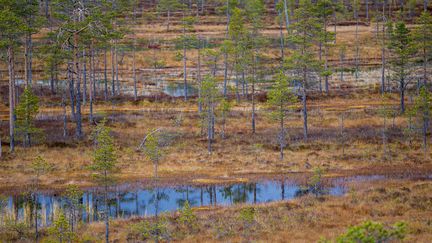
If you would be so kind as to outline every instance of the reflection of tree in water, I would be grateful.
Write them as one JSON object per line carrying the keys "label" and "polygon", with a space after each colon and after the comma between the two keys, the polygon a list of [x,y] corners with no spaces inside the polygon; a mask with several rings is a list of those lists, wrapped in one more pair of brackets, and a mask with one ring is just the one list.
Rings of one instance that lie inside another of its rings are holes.
{"label": "reflection of tree in water", "polygon": [[248,201],[248,195],[251,194],[253,195],[253,202],[256,203],[257,201],[257,194],[261,190],[257,187],[257,183],[250,183],[248,184],[243,184],[231,185],[225,186],[219,190],[222,196],[225,200],[229,199],[230,204],[237,203],[243,203]]}
{"label": "reflection of tree in water", "polygon": [[179,188],[175,189],[176,192],[182,194],[182,198],[178,198],[176,201],[178,208],[183,208],[184,205],[187,200],[189,204],[191,206],[197,205],[197,200],[193,198],[190,197],[190,193],[192,193],[194,192],[194,188],[191,189],[189,186],[185,186],[184,188]]}
{"label": "reflection of tree in water", "polygon": [[129,217],[134,215],[141,216],[139,212],[145,211],[146,205],[144,201],[140,201],[139,196],[139,190],[135,190],[134,192],[128,192],[124,194],[121,198],[121,203],[129,203],[133,205],[132,207],[126,207],[122,208],[122,214]]}
{"label": "reflection of tree in water", "polygon": [[[5,218],[5,214],[12,220],[16,222],[20,221],[24,222],[30,226],[34,226],[35,212],[35,208],[37,204],[35,203],[33,194],[29,192],[26,192],[10,197],[12,204],[10,208],[8,206],[9,202],[9,198],[0,196],[0,222],[3,222]],[[41,208],[39,204],[37,208]]]}
{"label": "reflection of tree in water", "polygon": [[[98,221],[101,218],[103,218],[104,210],[104,195],[101,193],[93,193],[93,198],[92,196],[94,208],[93,211],[93,219],[94,221]],[[109,204],[109,200],[108,198],[108,202]]]}
{"label": "reflection of tree in water", "polygon": [[161,189],[156,186],[156,188],[152,190],[151,189],[152,195],[152,196],[149,200],[148,204],[150,205],[154,205],[155,210],[155,214],[156,218],[158,217],[159,213],[159,203],[162,201],[168,201],[169,199],[169,195],[162,190],[164,189]]}
{"label": "reflection of tree in water", "polygon": [[246,184],[239,184],[235,186],[232,192],[233,196],[233,202],[236,203],[243,203],[247,201],[247,196],[248,198],[247,192],[247,188]]}
{"label": "reflection of tree in water", "polygon": [[280,183],[281,187],[281,200],[284,200],[285,198],[285,182],[283,179]]}
{"label": "reflection of tree in water", "polygon": [[129,215],[130,217],[134,212],[130,210],[126,207],[127,208],[121,208],[121,205],[125,203],[133,202],[135,201],[135,197],[132,195],[135,193],[123,192],[118,192],[117,190],[116,195],[116,216],[119,217],[119,216],[122,217]]}
{"label": "reflection of tree in water", "polygon": [[229,200],[232,205],[233,200],[232,199],[232,190],[233,186],[231,185],[227,186],[222,187],[220,190],[219,190],[222,196],[225,200],[228,199],[229,199]]}
{"label": "reflection of tree in water", "polygon": [[205,189],[206,187],[205,191],[209,194],[209,197],[210,205],[217,205],[217,199],[216,186],[206,186]]}
{"label": "reflection of tree in water", "polygon": [[[253,195],[253,203],[256,203],[257,201],[257,192],[259,189],[257,187],[257,183],[246,184],[246,189],[248,192],[249,193]],[[246,199],[247,201],[247,198]]]}

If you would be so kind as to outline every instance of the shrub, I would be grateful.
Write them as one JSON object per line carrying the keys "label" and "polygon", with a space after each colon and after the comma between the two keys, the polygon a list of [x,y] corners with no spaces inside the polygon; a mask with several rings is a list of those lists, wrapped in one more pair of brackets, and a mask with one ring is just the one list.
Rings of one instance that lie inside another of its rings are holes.
{"label": "shrub", "polygon": [[146,221],[142,221],[136,224],[132,225],[128,238],[132,238],[140,240],[149,240],[151,239],[155,241],[164,240],[169,240],[170,237],[168,229],[168,221],[163,217],[155,220],[155,222]]}
{"label": "shrub", "polygon": [[[368,221],[356,226],[350,227],[347,232],[337,237],[335,242],[340,243],[364,243],[387,242],[401,240],[405,239],[406,233],[406,224],[403,222],[399,222],[395,223],[392,227],[385,227],[382,223],[370,221]],[[320,243],[324,243],[333,242],[327,240],[321,240]]]}
{"label": "shrub", "polygon": [[240,210],[239,216],[239,220],[242,221],[244,229],[243,232],[243,237],[245,237],[246,241],[250,242],[250,237],[253,232],[255,231],[253,228],[255,224],[255,209],[252,207],[248,207]]}
{"label": "shrub", "polygon": [[255,209],[252,207],[248,207],[240,210],[239,219],[244,223],[250,225],[254,223],[255,219]]}
{"label": "shrub", "polygon": [[197,226],[197,218],[192,209],[188,201],[187,200],[184,204],[183,208],[184,209],[180,210],[180,217],[178,218],[178,222],[182,225],[186,227],[190,230],[192,230],[196,228]]}
{"label": "shrub", "polygon": [[71,231],[69,221],[63,212],[64,211],[59,211],[54,221],[51,226],[51,227],[48,228],[48,234],[52,237],[53,241],[48,240],[48,242],[66,242],[73,241],[75,238],[75,234]]}
{"label": "shrub", "polygon": [[0,226],[0,239],[4,240],[5,242],[22,240],[29,239],[31,238],[30,227],[26,222],[23,222],[17,221],[11,218],[6,217],[4,221],[2,226]]}

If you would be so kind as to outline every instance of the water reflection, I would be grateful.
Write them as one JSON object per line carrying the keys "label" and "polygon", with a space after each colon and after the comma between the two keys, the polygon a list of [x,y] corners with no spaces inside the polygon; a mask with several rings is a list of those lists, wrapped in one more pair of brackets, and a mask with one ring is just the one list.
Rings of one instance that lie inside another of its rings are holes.
{"label": "water reflection", "polygon": [[[175,211],[183,207],[187,200],[192,207],[205,206],[227,206],[240,203],[254,204],[282,200],[288,200],[303,195],[309,191],[294,181],[284,180],[267,180],[253,183],[242,183],[227,185],[180,186],[174,187],[161,186],[150,189],[131,184],[124,184],[111,187],[108,196],[108,210],[110,218],[121,218],[153,216],[165,212]],[[103,190],[99,188],[93,188],[85,191],[78,201],[78,206],[71,207],[70,201],[60,194],[39,192],[36,196],[30,193],[7,195],[0,195],[0,224],[4,224],[6,219],[25,222],[31,226],[34,222],[34,207],[37,207],[38,217],[38,225],[42,227],[49,226],[55,218],[55,214],[61,210],[70,213],[73,209],[78,221],[89,223],[104,219],[105,206]],[[367,181],[386,179],[393,177],[377,175],[331,179],[322,190],[327,194],[341,197],[346,191],[346,182],[361,183]],[[395,178],[414,178],[414,175],[399,175]],[[431,175],[418,177],[418,179],[432,179]]]}
{"label": "water reflection", "polygon": [[[191,206],[226,206],[241,203],[246,203],[250,204],[291,199],[299,195],[300,186],[292,182],[276,181],[264,181],[255,183],[243,183],[230,185],[200,186],[160,187],[156,189],[148,189],[140,188],[129,191],[125,185],[112,188],[108,196],[108,211],[111,218],[127,218],[135,216],[153,216],[163,212],[179,210],[187,200]],[[67,198],[58,194],[40,193],[36,196],[38,203],[34,204],[34,198],[29,194],[12,195],[0,197],[1,214],[0,218],[3,224],[5,218],[26,222],[32,224],[34,217],[34,206],[37,206],[39,218],[38,224],[42,227],[50,225],[55,217],[55,213],[61,210],[70,210],[70,204]],[[83,222],[87,223],[102,220],[105,208],[102,190],[95,188],[85,191],[78,203],[81,205],[73,210],[77,210],[76,217]],[[329,194],[336,195],[342,195],[345,190],[343,185],[339,184],[329,187]]]}

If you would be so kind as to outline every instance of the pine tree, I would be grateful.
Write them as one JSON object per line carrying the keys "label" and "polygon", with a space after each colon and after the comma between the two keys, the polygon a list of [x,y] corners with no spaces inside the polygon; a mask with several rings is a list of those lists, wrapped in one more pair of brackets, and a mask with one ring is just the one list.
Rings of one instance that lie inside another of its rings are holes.
{"label": "pine tree", "polygon": [[293,79],[299,81],[301,84],[302,106],[303,120],[304,140],[307,141],[308,135],[308,124],[307,101],[307,91],[312,85],[310,76],[314,73],[321,71],[321,66],[314,54],[314,44],[318,39],[320,35],[322,27],[320,23],[319,18],[315,15],[316,11],[315,7],[310,0],[301,0],[299,7],[294,12],[294,18],[298,20],[291,25],[292,34],[289,37],[289,41],[296,47],[291,54],[285,61],[286,68],[290,71],[293,76]]}
{"label": "pine tree", "polygon": [[239,75],[245,71],[245,67],[247,64],[248,59],[244,58],[247,46],[247,30],[245,24],[245,16],[244,18],[245,12],[241,9],[236,7],[232,10],[232,14],[230,19],[229,28],[229,35],[232,45],[230,50],[233,58],[233,63],[235,74],[235,89],[236,99],[238,103],[240,101],[239,80]]}
{"label": "pine tree", "polygon": [[232,105],[226,98],[222,99],[218,106],[222,119],[222,126],[221,135],[222,139],[225,139],[226,133],[225,134],[226,120],[228,115],[232,107]]}
{"label": "pine tree", "polygon": [[412,69],[411,66],[411,59],[414,52],[413,43],[410,31],[406,26],[404,22],[397,22],[394,27],[391,24],[389,27],[390,38],[389,49],[393,58],[392,57],[391,64],[391,68],[393,72],[393,79],[398,83],[400,95],[400,105],[401,113],[405,113],[405,92],[408,84]]}
{"label": "pine tree", "polygon": [[[182,19],[182,25],[181,23],[182,31],[182,36],[177,39],[179,46],[181,46],[183,53],[177,56],[182,59],[183,63],[183,71],[184,91],[184,100],[187,101],[188,97],[187,71],[187,50],[193,48],[197,47],[197,40],[195,36],[188,34],[194,29],[194,25],[197,21],[195,17],[189,16],[184,16]],[[185,9],[182,13],[184,14]]]}
{"label": "pine tree", "polygon": [[422,128],[423,145],[424,149],[424,153],[426,156],[427,150],[427,137],[430,120],[431,116],[432,108],[432,96],[425,86],[423,86],[420,90],[420,92],[414,103],[414,105],[411,112],[417,117],[421,124]]}
{"label": "pine tree", "polygon": [[24,70],[25,72],[24,77],[26,86],[31,85],[32,83],[32,65],[33,49],[33,45],[32,34],[35,34],[42,25],[42,18],[39,13],[39,0],[19,0],[15,2],[20,5],[19,13],[25,25],[24,55]]}
{"label": "pine tree", "polygon": [[160,158],[162,155],[162,153],[159,142],[159,137],[157,133],[158,131],[156,130],[152,132],[146,137],[145,146],[145,154],[148,159],[153,162],[154,168],[154,177],[157,181],[158,175],[158,167]]}
{"label": "pine tree", "polygon": [[16,129],[15,131],[18,138],[22,137],[22,139],[24,146],[31,146],[31,137],[35,134],[40,133],[40,131],[35,125],[35,118],[39,111],[39,101],[38,97],[33,94],[31,88],[27,86],[24,91],[20,98],[20,102],[17,107],[15,111],[16,121]]}
{"label": "pine tree", "polygon": [[283,150],[286,145],[286,140],[285,135],[286,133],[284,125],[287,115],[288,111],[292,105],[296,102],[296,98],[290,85],[288,77],[281,71],[277,75],[271,89],[268,94],[268,98],[267,102],[269,106],[273,109],[271,116],[278,121],[280,125],[280,129],[278,139],[280,146],[280,159],[283,160],[284,156]]}
{"label": "pine tree", "polygon": [[252,94],[251,98],[252,104],[252,108],[251,123],[252,133],[255,134],[256,130],[256,115],[255,92],[255,86],[257,78],[257,67],[259,67],[258,61],[260,54],[260,47],[264,46],[264,40],[260,34],[260,30],[264,27],[264,18],[265,8],[264,1],[260,0],[252,0],[247,2],[245,9],[246,9],[247,17],[251,26],[250,27],[250,31],[248,41],[249,55],[251,60],[248,66],[252,69],[251,71],[252,73],[249,79],[252,87]]}
{"label": "pine tree", "polygon": [[48,234],[54,238],[56,242],[61,242],[59,243],[66,242],[71,242],[77,237],[74,233],[70,231],[70,226],[66,216],[65,215],[62,211],[61,211],[56,214],[56,217],[52,224],[48,229]]}
{"label": "pine tree", "polygon": [[69,218],[70,230],[71,232],[75,232],[79,219],[79,213],[82,208],[82,204],[80,202],[83,196],[83,191],[79,189],[80,188],[76,185],[68,185],[65,192],[62,194],[65,196],[68,209],[69,209]]}
{"label": "pine tree", "polygon": [[207,114],[206,118],[207,126],[208,151],[210,155],[212,152],[212,142],[214,138],[214,133],[215,107],[218,97],[218,92],[215,78],[208,75],[204,77],[202,84],[202,94],[203,112]]}
{"label": "pine tree", "polygon": [[59,80],[58,76],[61,74],[61,69],[60,71],[61,66],[65,64],[65,62],[69,57],[67,51],[63,50],[60,44],[56,40],[56,32],[51,32],[46,35],[44,46],[43,44],[40,49],[39,57],[43,60],[44,72],[47,77],[50,81],[50,87],[52,95],[56,92],[56,88],[58,88],[58,84]]}
{"label": "pine tree", "polygon": [[104,198],[105,210],[104,214],[105,226],[105,239],[107,243],[109,242],[109,218],[108,195],[108,186],[112,183],[113,179],[112,174],[116,172],[117,157],[115,151],[114,143],[113,139],[110,134],[110,129],[106,125],[106,120],[104,120],[98,124],[93,133],[94,140],[96,144],[96,149],[94,153],[93,160],[93,164],[89,167],[94,173],[93,175],[100,184],[104,186]]}
{"label": "pine tree", "polygon": [[6,49],[7,51],[8,72],[9,78],[9,125],[10,147],[10,151],[13,152],[15,145],[15,134],[14,130],[15,126],[14,112],[16,99],[15,94],[15,48],[20,45],[20,37],[24,35],[26,29],[23,21],[19,14],[19,2],[7,0],[0,0],[0,49]]}
{"label": "pine tree", "polygon": [[335,38],[335,34],[327,30],[329,19],[334,13],[338,7],[333,1],[329,0],[318,0],[316,7],[317,15],[321,23],[322,29],[319,37],[319,57],[321,62],[322,56],[324,53],[324,69],[320,76],[320,90],[322,89],[321,82],[321,76],[323,76],[325,80],[324,84],[325,88],[325,91],[328,96],[329,92],[329,78],[332,73],[328,66],[328,61],[329,47],[333,42]]}
{"label": "pine tree", "polygon": [[160,12],[166,12],[167,14],[167,31],[171,30],[170,29],[170,24],[171,14],[172,12],[180,9],[183,8],[183,4],[178,1],[179,0],[160,0],[157,6],[157,10]]}
{"label": "pine tree", "polygon": [[385,94],[383,94],[382,99],[382,104],[379,110],[378,111],[379,115],[383,118],[382,139],[383,149],[383,159],[386,160],[388,151],[387,144],[387,120],[393,116],[394,112],[392,108],[388,103],[389,103],[389,96]]}
{"label": "pine tree", "polygon": [[413,40],[416,50],[416,51],[421,58],[421,62],[423,67],[422,73],[423,77],[423,81],[426,85],[428,81],[428,67],[432,58],[432,15],[428,12],[422,12],[421,16],[416,20],[417,26],[413,32]]}

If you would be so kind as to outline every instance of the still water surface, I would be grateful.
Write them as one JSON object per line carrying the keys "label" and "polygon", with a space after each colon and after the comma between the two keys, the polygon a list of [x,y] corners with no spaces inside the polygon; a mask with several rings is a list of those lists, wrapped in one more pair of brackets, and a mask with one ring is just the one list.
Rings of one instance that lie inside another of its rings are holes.
{"label": "still water surface", "polygon": [[[111,218],[128,218],[134,216],[151,216],[159,213],[176,211],[182,207],[187,200],[192,207],[205,206],[227,206],[241,203],[254,204],[282,200],[289,200],[304,195],[305,187],[292,180],[264,180],[252,183],[242,183],[227,185],[197,186],[176,186],[172,187],[164,186],[151,189],[135,184],[123,184],[111,187],[108,195],[109,201],[109,213]],[[4,195],[0,197],[1,223],[7,218],[22,221],[33,222],[34,218],[34,194],[24,193],[16,194],[10,195]],[[60,193],[40,192],[36,194],[39,219],[40,226],[49,226],[55,217],[56,212],[69,209],[70,201]],[[85,190],[79,201],[79,217],[81,221],[86,223],[102,220],[104,211],[104,196],[102,188],[92,188]],[[333,179],[325,183],[322,193],[337,196],[344,195],[348,189],[346,184],[353,181],[359,183],[366,181],[385,179],[389,176],[374,175],[370,176],[359,176]],[[423,179],[432,179],[430,175],[421,177]]]}

